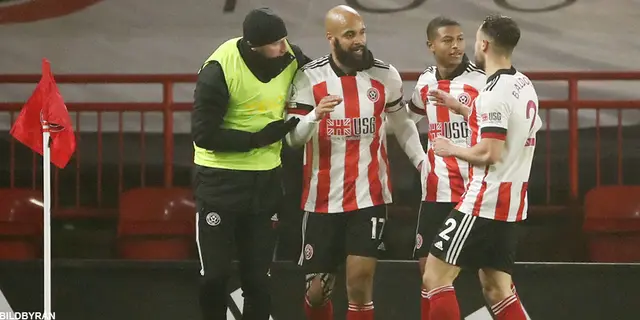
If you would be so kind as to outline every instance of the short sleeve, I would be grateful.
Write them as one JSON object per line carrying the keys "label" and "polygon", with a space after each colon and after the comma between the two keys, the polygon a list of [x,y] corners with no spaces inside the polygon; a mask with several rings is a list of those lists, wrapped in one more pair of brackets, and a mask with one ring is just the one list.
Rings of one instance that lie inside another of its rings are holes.
{"label": "short sleeve", "polygon": [[426,113],[425,103],[426,99],[426,94],[428,91],[428,85],[423,85],[418,82],[415,87],[410,101],[409,106],[410,111],[416,114],[424,116]]}
{"label": "short sleeve", "polygon": [[315,101],[311,84],[307,74],[303,70],[299,70],[296,74],[292,83],[289,89],[289,98],[287,104],[287,113],[292,114],[305,115],[312,111],[315,107]]}
{"label": "short sleeve", "polygon": [[403,83],[400,75],[396,68],[389,64],[389,71],[387,81],[385,84],[386,95],[387,99],[386,98],[385,112],[394,112],[406,106],[403,99]]}
{"label": "short sleeve", "polygon": [[490,91],[481,93],[477,100],[476,104],[479,126],[481,134],[481,138],[489,138],[502,140],[506,140],[506,136],[508,127],[508,123],[511,112],[508,102],[499,95]]}

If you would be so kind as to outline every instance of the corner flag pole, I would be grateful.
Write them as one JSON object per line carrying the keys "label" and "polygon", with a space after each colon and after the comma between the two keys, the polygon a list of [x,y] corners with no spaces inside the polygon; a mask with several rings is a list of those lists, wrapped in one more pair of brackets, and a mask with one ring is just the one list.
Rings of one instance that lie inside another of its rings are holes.
{"label": "corner flag pole", "polygon": [[[32,95],[25,104],[16,120],[12,126],[10,133],[13,137],[43,157],[43,220],[44,264],[43,268],[44,276],[44,319],[50,319],[54,317],[52,309],[51,271],[52,267],[51,250],[51,161],[57,167],[62,169],[67,165],[76,149],[76,140],[71,119],[66,106],[57,86],[52,74],[49,61],[44,57],[42,65],[42,77]],[[42,137],[32,134],[42,129]],[[55,140],[50,140],[53,132]]]}
{"label": "corner flag pole", "polygon": [[44,244],[44,313],[44,319],[50,320],[52,315],[51,296],[51,213],[51,181],[50,167],[51,167],[49,142],[50,136],[50,129],[47,120],[42,120],[43,138],[43,177],[44,223],[44,232],[43,236]]}

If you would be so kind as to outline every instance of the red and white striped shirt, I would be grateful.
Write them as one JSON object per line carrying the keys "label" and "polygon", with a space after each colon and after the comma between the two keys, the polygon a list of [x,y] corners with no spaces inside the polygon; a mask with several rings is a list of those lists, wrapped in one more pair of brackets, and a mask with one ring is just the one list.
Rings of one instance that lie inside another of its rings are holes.
{"label": "red and white striped shirt", "polygon": [[469,106],[485,85],[486,79],[484,72],[476,67],[465,58],[462,62],[453,72],[449,79],[442,79],[435,66],[427,68],[419,78],[417,82],[409,105],[412,112],[420,116],[426,116],[429,128],[427,156],[430,170],[422,182],[422,200],[430,202],[458,202],[464,192],[468,179],[468,163],[453,157],[442,157],[435,155],[432,146],[432,140],[439,136],[443,136],[450,139],[454,144],[467,147],[469,134],[467,123],[463,116],[450,112],[448,108],[435,105],[428,100],[428,90],[439,89],[451,94],[461,102]]}
{"label": "red and white striped shirt", "polygon": [[291,88],[290,99],[287,110],[287,117],[296,116],[309,119],[315,119],[315,113],[311,112],[324,96],[331,95],[339,95],[344,99],[333,111],[318,122],[309,139],[305,146],[304,153],[302,207],[306,211],[320,213],[330,213],[347,212],[392,202],[391,185],[386,147],[385,112],[394,112],[405,107],[402,102],[402,81],[397,70],[392,66],[376,60],[371,68],[352,74],[344,74],[334,63],[332,57],[328,55],[310,62],[298,71]]}
{"label": "red and white striped shirt", "polygon": [[505,140],[505,146],[500,162],[484,167],[474,166],[470,168],[470,180],[466,191],[456,209],[463,213],[490,219],[510,222],[526,220],[528,207],[527,190],[529,177],[534,155],[536,134],[542,125],[538,112],[538,96],[530,78],[512,68],[500,70],[488,78],[486,86],[474,102],[469,119],[469,125],[471,132],[471,147],[486,138]]}

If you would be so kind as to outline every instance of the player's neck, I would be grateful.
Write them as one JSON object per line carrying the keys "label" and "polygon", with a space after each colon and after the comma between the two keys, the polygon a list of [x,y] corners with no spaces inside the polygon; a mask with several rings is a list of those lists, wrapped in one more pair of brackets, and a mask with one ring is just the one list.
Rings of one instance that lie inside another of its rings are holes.
{"label": "player's neck", "polygon": [[491,58],[487,57],[485,64],[485,73],[488,78],[499,70],[504,69],[510,69],[512,66],[511,58],[502,56],[492,57]]}
{"label": "player's neck", "polygon": [[450,76],[459,65],[452,65],[446,66],[442,64],[436,63],[437,68],[436,71],[439,75],[441,79],[449,79]]}
{"label": "player's neck", "polygon": [[352,68],[350,68],[341,63],[336,57],[336,56],[335,52],[332,52],[331,58],[336,66],[346,74],[349,74],[353,72],[355,70]]}

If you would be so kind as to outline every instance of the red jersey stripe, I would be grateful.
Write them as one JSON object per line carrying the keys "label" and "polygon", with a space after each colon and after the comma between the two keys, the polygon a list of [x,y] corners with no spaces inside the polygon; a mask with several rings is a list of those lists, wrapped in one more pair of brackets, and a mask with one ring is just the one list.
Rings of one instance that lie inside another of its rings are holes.
{"label": "red jersey stripe", "polygon": [[439,179],[434,170],[435,166],[435,156],[433,148],[429,148],[427,152],[428,160],[430,164],[431,171],[428,173],[426,182],[427,186],[427,190],[426,201],[435,202],[437,199],[437,188],[439,181]]}
{"label": "red jersey stripe", "polygon": [[[470,146],[472,147],[477,144],[478,130],[479,130],[477,118],[477,114],[475,106],[475,101],[472,105],[471,111],[469,115],[468,122],[469,129],[471,134],[471,142]],[[469,167],[469,179],[467,185],[465,189],[466,190],[468,189],[472,180],[473,174],[473,167],[471,164]]]}
{"label": "red jersey stripe", "polygon": [[[389,161],[387,153],[387,147],[385,144],[381,149],[381,155],[385,162],[386,167],[387,187],[387,188],[391,194],[392,192],[391,175]],[[384,198],[383,200],[382,194],[379,199],[379,202],[376,202],[374,198],[374,206],[376,203],[380,204],[384,203]]]}
{"label": "red jersey stripe", "polygon": [[425,110],[422,110],[426,113],[427,104],[428,100],[428,97],[429,87],[426,85],[420,89],[420,94]]}
{"label": "red jersey stripe", "polygon": [[464,84],[463,87],[463,91],[469,95],[471,97],[472,101],[471,102],[470,100],[468,105],[471,105],[475,99],[479,95],[479,91],[475,88],[474,87],[467,84]]}
{"label": "red jersey stripe", "polygon": [[481,138],[487,138],[500,140],[505,141],[506,139],[506,134],[491,132],[486,132],[481,134]]}
{"label": "red jersey stripe", "polygon": [[516,222],[522,220],[525,204],[525,202],[528,190],[528,182],[524,182],[522,185],[520,196],[520,200],[516,218]]}
{"label": "red jersey stripe", "polygon": [[487,175],[488,175],[489,170],[489,166],[486,166],[484,171],[484,175],[481,183],[481,187],[475,201],[472,213],[472,215],[477,216],[481,213],[480,212],[482,205],[484,193],[485,193],[487,188],[487,184],[485,180]]}
{"label": "red jersey stripe", "polygon": [[[370,186],[370,195],[374,205],[380,205],[384,203],[384,198],[382,190],[382,183],[380,179],[380,171],[379,152],[382,144],[381,143],[380,131],[383,120],[381,116],[384,111],[386,98],[383,84],[378,81],[372,79],[371,82],[372,87],[376,89],[380,94],[377,101],[374,104],[375,130],[375,135],[371,144],[370,145],[370,151],[371,161],[368,166],[368,179]],[[387,180],[390,182],[388,166],[388,162],[386,162],[387,168]],[[386,158],[386,154],[382,154],[385,160]],[[385,148],[383,148],[383,153]]]}
{"label": "red jersey stripe", "polygon": [[[316,211],[325,212],[328,208],[330,185],[331,149],[331,141],[327,133],[327,123],[326,117],[320,121],[318,138],[319,166],[317,182],[316,207]],[[314,99],[317,105],[323,97],[327,96],[328,94],[326,81],[314,85],[313,89]]]}
{"label": "red jersey stripe", "polygon": [[[461,174],[458,162],[455,157],[443,157],[447,169],[449,181],[449,186],[451,190],[451,202],[458,202],[464,190],[464,181]],[[438,106],[436,112],[438,122],[450,122],[450,112],[448,108]],[[439,81],[438,86],[439,89],[450,94],[450,81]],[[437,188],[433,191],[437,193]]]}
{"label": "red jersey stripe", "polygon": [[496,203],[495,214],[495,220],[507,221],[510,209],[511,193],[512,182],[501,182],[499,186],[498,194],[498,198]]}
{"label": "red jersey stripe", "polygon": [[301,115],[303,116],[308,114],[310,112],[307,110],[296,108],[287,108],[287,113],[292,114]]}
{"label": "red jersey stripe", "polygon": [[[358,207],[356,193],[356,182],[359,172],[358,167],[360,147],[360,140],[348,140],[345,141],[346,145],[345,155],[342,204],[344,212],[355,211]],[[345,76],[340,78],[343,90],[343,97],[345,112],[345,117],[348,119],[360,118],[360,106],[356,78],[352,76]],[[353,123],[349,122],[353,129]]]}

